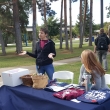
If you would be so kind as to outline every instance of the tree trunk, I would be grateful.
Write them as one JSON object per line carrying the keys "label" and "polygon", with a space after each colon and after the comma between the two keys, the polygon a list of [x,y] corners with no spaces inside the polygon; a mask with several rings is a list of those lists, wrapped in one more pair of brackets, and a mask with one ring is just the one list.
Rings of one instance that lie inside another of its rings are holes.
{"label": "tree trunk", "polygon": [[82,0],[80,0],[80,41],[79,48],[82,48],[82,40],[83,42],[82,34],[83,30],[82,25]]}
{"label": "tree trunk", "polygon": [[[85,6],[84,13],[83,25],[83,29],[82,38],[85,34],[84,35],[85,32],[85,28],[86,18],[87,6],[87,2],[89,1],[85,0],[84,3]],[[82,43],[83,45],[83,42]]]}
{"label": "tree trunk", "polygon": [[19,54],[22,50],[22,44],[21,33],[19,21],[19,14],[18,9],[17,0],[13,0],[13,11],[14,25],[15,31],[15,35],[16,39],[15,37],[16,43],[16,52]]}
{"label": "tree trunk", "polygon": [[66,4],[67,0],[64,0],[64,15],[65,27],[65,37],[66,49],[69,49],[68,43],[68,39],[67,26],[67,2]]}
{"label": "tree trunk", "polygon": [[110,24],[108,27],[108,34],[110,40]]}
{"label": "tree trunk", "polygon": [[32,53],[34,53],[36,48],[36,0],[33,0],[32,4],[33,6],[33,32],[32,39],[33,37],[32,42]]}
{"label": "tree trunk", "polygon": [[72,41],[72,22],[71,9],[71,0],[69,0],[70,4],[70,51],[73,52],[73,48]]}
{"label": "tree trunk", "polygon": [[100,7],[101,11],[100,9],[101,19],[101,26],[99,27],[103,28],[103,0],[100,0]]}
{"label": "tree trunk", "polygon": [[62,35],[62,21],[63,9],[63,0],[61,0],[61,11],[60,24],[60,49],[62,49],[62,38],[63,40]]}
{"label": "tree trunk", "polygon": [[93,4],[93,0],[90,0],[90,22],[89,35],[89,46],[92,46],[92,12]]}
{"label": "tree trunk", "polygon": [[44,0],[44,21],[45,27],[49,28],[47,26],[46,13],[46,3],[45,2],[47,1]]}
{"label": "tree trunk", "polygon": [[0,29],[0,38],[2,51],[2,55],[6,55],[5,46],[4,41],[2,35],[2,31]]}
{"label": "tree trunk", "polygon": [[7,45],[8,43],[8,39],[7,34],[3,34],[6,36],[3,38],[5,47],[9,46]]}

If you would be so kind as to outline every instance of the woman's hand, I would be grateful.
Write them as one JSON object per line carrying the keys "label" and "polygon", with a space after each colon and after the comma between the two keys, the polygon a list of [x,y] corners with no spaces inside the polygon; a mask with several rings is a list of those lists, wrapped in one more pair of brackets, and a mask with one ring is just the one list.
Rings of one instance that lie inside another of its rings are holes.
{"label": "woman's hand", "polygon": [[52,53],[51,53],[47,56],[51,59],[54,59],[53,56],[54,55],[56,54]]}
{"label": "woman's hand", "polygon": [[24,55],[28,52],[24,51],[20,51],[22,52],[19,54],[17,55]]}
{"label": "woman's hand", "polygon": [[87,80],[84,80],[83,84],[82,85],[82,86],[86,86]]}

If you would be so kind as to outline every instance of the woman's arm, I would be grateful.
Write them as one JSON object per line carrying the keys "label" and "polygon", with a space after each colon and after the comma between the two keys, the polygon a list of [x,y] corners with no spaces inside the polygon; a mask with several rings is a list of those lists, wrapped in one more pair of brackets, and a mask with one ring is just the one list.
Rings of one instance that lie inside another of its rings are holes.
{"label": "woman's arm", "polygon": [[79,85],[84,86],[85,83],[83,77],[84,72],[85,74],[85,68],[83,63],[80,69],[79,81]]}
{"label": "woman's arm", "polygon": [[35,51],[35,54],[31,53],[27,51],[20,51],[22,52],[18,55],[25,55],[26,54],[34,58],[37,58],[37,48]]}
{"label": "woman's arm", "polygon": [[37,42],[36,45],[35,53],[26,52],[26,54],[34,58],[37,58],[37,48],[39,48],[39,42]]}
{"label": "woman's arm", "polygon": [[34,58],[37,58],[37,54],[29,53],[31,52],[26,52],[26,54]]}
{"label": "woman's arm", "polygon": [[94,74],[94,83],[91,88],[92,90],[96,90],[101,89],[101,82],[102,84],[101,80],[101,76],[96,72],[94,72],[95,76]]}

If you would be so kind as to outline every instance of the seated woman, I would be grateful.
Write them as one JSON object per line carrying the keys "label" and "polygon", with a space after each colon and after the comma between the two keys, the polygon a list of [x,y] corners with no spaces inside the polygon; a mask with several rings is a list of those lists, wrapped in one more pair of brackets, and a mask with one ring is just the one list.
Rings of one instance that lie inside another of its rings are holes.
{"label": "seated woman", "polygon": [[93,51],[88,49],[86,50],[84,50],[81,54],[81,59],[82,65],[80,69],[79,81],[79,85],[84,86],[86,85],[85,75],[87,74],[91,74],[92,77],[91,82],[92,80],[92,85],[91,90],[107,89],[106,88],[108,89],[108,87],[105,83],[105,76],[104,78],[105,72],[101,65],[98,61]]}

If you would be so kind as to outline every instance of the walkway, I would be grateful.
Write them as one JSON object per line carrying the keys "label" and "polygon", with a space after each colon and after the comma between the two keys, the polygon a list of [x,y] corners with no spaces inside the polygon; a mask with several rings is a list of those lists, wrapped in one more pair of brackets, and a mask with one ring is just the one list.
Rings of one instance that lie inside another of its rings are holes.
{"label": "walkway", "polygon": [[[66,59],[63,60],[55,61],[53,63],[54,66],[67,64],[70,63],[80,61],[80,58],[78,57],[74,58]],[[25,68],[30,70],[30,73],[32,73],[36,72],[36,68],[35,65],[30,65],[32,66],[26,66],[14,67],[4,68],[0,68],[0,76],[2,72],[5,71],[17,68]],[[2,82],[1,76],[0,79],[0,87],[3,83]]]}

